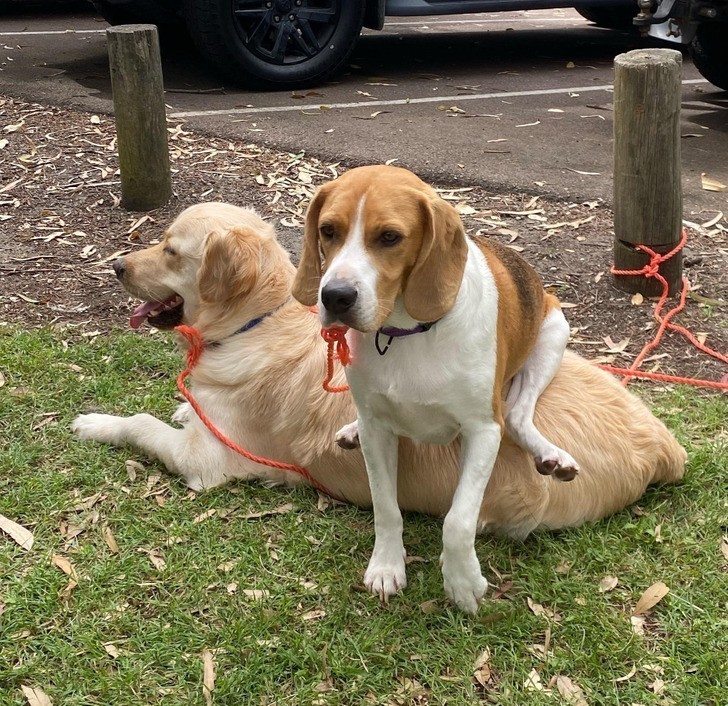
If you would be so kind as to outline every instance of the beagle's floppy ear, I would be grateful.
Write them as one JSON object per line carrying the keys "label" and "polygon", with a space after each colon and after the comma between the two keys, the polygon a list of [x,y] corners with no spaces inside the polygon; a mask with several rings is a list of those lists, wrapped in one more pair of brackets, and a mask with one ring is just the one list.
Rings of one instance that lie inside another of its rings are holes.
{"label": "beagle's floppy ear", "polygon": [[302,249],[299,264],[292,288],[292,296],[301,303],[307,306],[314,306],[318,300],[318,292],[322,271],[321,255],[319,241],[318,225],[320,212],[329,190],[329,185],[334,182],[328,182],[318,189],[307,209]]}
{"label": "beagle's floppy ear", "polygon": [[404,306],[408,314],[418,321],[424,322],[435,321],[443,317],[453,306],[460,288],[466,262],[468,247],[463,226],[458,213],[452,206],[442,199],[421,197],[423,235],[420,250],[416,261],[407,279],[403,295]]}
{"label": "beagle's floppy ear", "polygon": [[202,259],[198,277],[198,287],[201,300],[213,304],[225,304],[246,296],[251,292],[260,276],[260,264],[261,246],[259,238],[246,233],[246,227],[234,227],[223,233],[214,230],[208,234],[205,241]]}

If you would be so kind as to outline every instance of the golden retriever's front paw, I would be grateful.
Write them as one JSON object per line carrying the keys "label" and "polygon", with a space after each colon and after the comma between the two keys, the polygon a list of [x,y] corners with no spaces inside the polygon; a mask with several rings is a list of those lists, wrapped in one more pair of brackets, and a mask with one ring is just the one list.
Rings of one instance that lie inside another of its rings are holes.
{"label": "golden retriever's front paw", "polygon": [[192,417],[193,413],[192,407],[188,402],[184,402],[178,406],[178,407],[171,417],[172,422],[184,426],[189,423]]}
{"label": "golden retriever's front paw", "polygon": [[86,440],[90,440],[113,445],[119,445],[123,443],[121,439],[121,427],[124,419],[117,416],[93,413],[79,415],[73,422],[71,426],[71,430],[79,439]]}

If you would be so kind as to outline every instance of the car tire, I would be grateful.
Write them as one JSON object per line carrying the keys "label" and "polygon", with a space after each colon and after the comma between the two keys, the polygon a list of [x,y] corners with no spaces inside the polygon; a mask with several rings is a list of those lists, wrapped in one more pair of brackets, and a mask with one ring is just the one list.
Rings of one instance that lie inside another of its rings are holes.
{"label": "car tire", "polygon": [[689,47],[689,53],[696,67],[702,76],[720,89],[728,91],[728,23],[717,22],[699,24],[695,38]]}
{"label": "car tire", "polygon": [[610,6],[579,6],[575,7],[576,11],[583,17],[599,27],[607,29],[625,30],[634,29],[633,18],[637,15],[638,11],[637,5],[629,4]]}
{"label": "car tire", "polygon": [[233,8],[240,3],[235,0],[186,0],[185,15],[188,30],[198,51],[215,69],[235,83],[248,88],[265,89],[296,89],[320,84],[341,69],[353,51],[362,27],[365,5],[363,0],[248,0],[236,13]]}

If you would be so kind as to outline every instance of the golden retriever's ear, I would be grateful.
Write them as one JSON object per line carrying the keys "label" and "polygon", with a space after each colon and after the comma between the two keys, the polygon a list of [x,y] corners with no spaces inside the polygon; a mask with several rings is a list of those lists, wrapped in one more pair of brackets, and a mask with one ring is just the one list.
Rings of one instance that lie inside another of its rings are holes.
{"label": "golden retriever's ear", "polygon": [[329,185],[334,182],[329,182],[318,189],[307,209],[302,249],[299,264],[292,288],[292,296],[305,306],[314,306],[318,300],[318,290],[322,272],[321,256],[319,242],[318,225],[320,212],[329,190]]}
{"label": "golden retriever's ear", "polygon": [[444,200],[422,197],[421,202],[423,236],[419,253],[413,268],[408,277],[403,294],[403,303],[408,314],[418,321],[427,322],[441,319],[453,306],[460,288],[466,262],[468,246],[463,226],[457,211]]}
{"label": "golden retriever's ear", "polygon": [[251,236],[244,227],[237,227],[222,233],[215,231],[210,232],[206,239],[198,279],[198,286],[201,300],[211,304],[225,303],[247,296],[255,285],[260,275],[260,261],[261,247],[259,238]]}

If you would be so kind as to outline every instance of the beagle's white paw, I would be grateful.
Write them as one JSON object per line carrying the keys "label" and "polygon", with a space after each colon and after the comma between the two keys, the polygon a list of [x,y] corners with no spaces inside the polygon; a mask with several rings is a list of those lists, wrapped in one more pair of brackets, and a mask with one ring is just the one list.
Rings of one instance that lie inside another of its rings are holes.
{"label": "beagle's white paw", "polygon": [[543,475],[554,475],[557,479],[565,482],[573,480],[579,472],[579,466],[572,456],[565,451],[553,445],[550,450],[542,456],[535,458],[536,467],[539,473]]}
{"label": "beagle's white paw", "polygon": [[360,446],[358,427],[358,420],[355,421],[342,427],[336,434],[335,440],[337,444],[343,449],[349,450],[359,448]]}
{"label": "beagle's white paw", "polygon": [[383,603],[388,603],[389,597],[398,593],[407,586],[405,562],[404,558],[405,554],[403,548],[401,550],[389,551],[380,551],[376,549],[371,558],[364,577],[364,584],[371,593],[379,596]]}
{"label": "beagle's white paw", "polygon": [[463,611],[472,614],[477,613],[480,604],[484,597],[488,587],[488,582],[482,575],[477,557],[473,551],[473,555],[464,560],[448,557],[443,553],[441,560],[445,592],[449,599]]}

